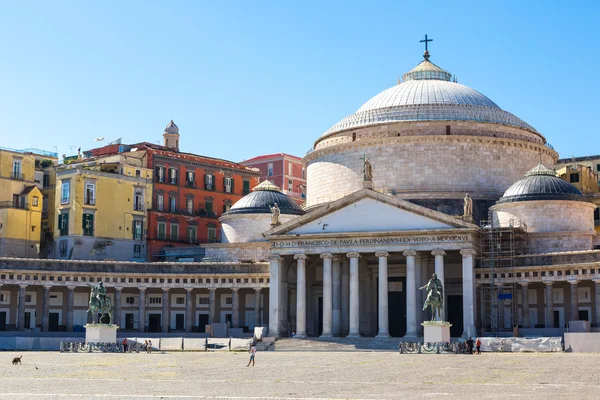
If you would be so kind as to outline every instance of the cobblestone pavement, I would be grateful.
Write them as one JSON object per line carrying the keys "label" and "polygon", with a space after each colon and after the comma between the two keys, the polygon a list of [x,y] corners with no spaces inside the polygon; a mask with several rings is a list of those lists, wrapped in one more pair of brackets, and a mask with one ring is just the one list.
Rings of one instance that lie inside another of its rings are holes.
{"label": "cobblestone pavement", "polygon": [[22,365],[12,366],[11,359],[22,353],[0,352],[0,399],[22,400],[51,399],[268,399],[319,399],[332,398],[377,399],[453,398],[458,399],[598,399],[600,391],[599,371],[600,354],[514,354],[502,353],[475,355],[402,355],[392,352],[258,352],[255,367],[246,367],[248,355],[244,353],[63,354],[50,352],[24,352]]}

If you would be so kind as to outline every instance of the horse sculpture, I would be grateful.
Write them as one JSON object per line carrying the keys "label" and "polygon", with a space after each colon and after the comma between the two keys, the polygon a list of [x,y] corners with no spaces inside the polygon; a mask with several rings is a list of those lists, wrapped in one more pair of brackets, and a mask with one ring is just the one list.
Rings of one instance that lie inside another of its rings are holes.
{"label": "horse sculpture", "polygon": [[112,323],[112,303],[110,298],[104,295],[103,298],[98,296],[99,292],[98,287],[92,285],[90,296],[88,312],[92,312],[92,323],[97,325],[98,321],[97,320],[98,312],[102,313],[100,320],[107,315],[109,316],[109,323]]}
{"label": "horse sculpture", "polygon": [[428,282],[427,284],[419,289],[426,289],[428,293],[426,300],[423,307],[423,311],[430,305],[432,316],[431,321],[442,321],[444,316],[443,313],[443,288],[440,280],[438,279],[436,274],[433,274],[432,278]]}

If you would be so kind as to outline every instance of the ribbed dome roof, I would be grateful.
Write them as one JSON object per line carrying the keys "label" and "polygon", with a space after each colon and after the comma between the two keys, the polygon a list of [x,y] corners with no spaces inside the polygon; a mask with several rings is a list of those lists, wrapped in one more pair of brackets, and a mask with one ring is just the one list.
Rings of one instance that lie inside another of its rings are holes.
{"label": "ribbed dome roof", "polygon": [[269,181],[265,180],[260,184],[253,188],[251,193],[245,196],[234,204],[224,215],[259,213],[271,213],[270,207],[277,203],[281,214],[303,215],[305,212],[292,200],[286,195],[280,192],[280,188]]}
{"label": "ribbed dome roof", "polygon": [[515,183],[506,190],[503,196],[496,204],[515,202],[541,200],[563,200],[586,201],[581,192],[573,185],[556,176],[554,172],[540,163],[540,164],[525,174],[525,178]]}
{"label": "ribbed dome roof", "polygon": [[179,134],[179,129],[177,125],[175,124],[173,120],[171,120],[169,124],[165,127],[165,131],[163,132],[170,134]]}
{"label": "ribbed dome roof", "polygon": [[450,121],[473,121],[494,123],[513,126],[536,132],[534,128],[512,114],[503,110],[486,96],[475,90],[452,81],[452,75],[428,60],[429,56],[426,52],[425,60],[403,76],[404,82],[385,90],[372,98],[359,108],[357,112],[345,118],[325,132],[321,138],[343,130],[390,122],[439,120]]}

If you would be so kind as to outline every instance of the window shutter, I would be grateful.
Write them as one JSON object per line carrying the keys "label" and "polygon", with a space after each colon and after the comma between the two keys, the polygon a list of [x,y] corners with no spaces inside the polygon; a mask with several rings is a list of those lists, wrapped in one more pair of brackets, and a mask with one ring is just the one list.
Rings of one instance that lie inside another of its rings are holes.
{"label": "window shutter", "polygon": [[159,181],[159,171],[160,167],[155,167],[155,181],[159,182],[157,181]]}
{"label": "window shutter", "polygon": [[85,232],[87,225],[86,223],[88,219],[88,214],[83,214],[82,223],[82,228]]}
{"label": "window shutter", "polygon": [[234,180],[232,177],[230,181],[231,182],[231,186],[230,193],[234,193],[235,192],[234,187],[235,189]]}
{"label": "window shutter", "polygon": [[223,177],[223,191],[226,192],[227,192],[227,177]]}
{"label": "window shutter", "polygon": [[58,229],[61,230],[63,229],[63,214],[59,214],[58,217]]}
{"label": "window shutter", "polygon": [[90,233],[93,233],[94,227],[94,215],[92,214],[88,214],[88,219],[89,225],[88,223]]}

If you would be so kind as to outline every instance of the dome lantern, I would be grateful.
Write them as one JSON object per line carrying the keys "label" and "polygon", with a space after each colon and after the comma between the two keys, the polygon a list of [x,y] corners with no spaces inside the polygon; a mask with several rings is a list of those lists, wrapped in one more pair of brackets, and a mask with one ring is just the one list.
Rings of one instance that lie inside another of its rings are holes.
{"label": "dome lantern", "polygon": [[164,144],[165,147],[172,149],[179,152],[179,129],[172,119],[166,127],[163,134]]}

